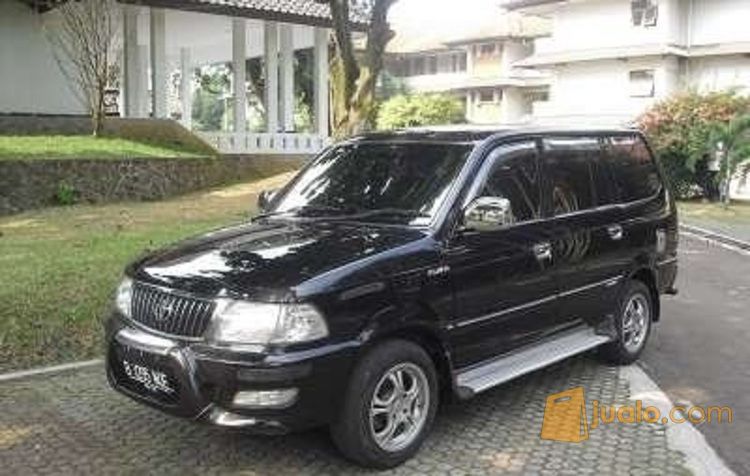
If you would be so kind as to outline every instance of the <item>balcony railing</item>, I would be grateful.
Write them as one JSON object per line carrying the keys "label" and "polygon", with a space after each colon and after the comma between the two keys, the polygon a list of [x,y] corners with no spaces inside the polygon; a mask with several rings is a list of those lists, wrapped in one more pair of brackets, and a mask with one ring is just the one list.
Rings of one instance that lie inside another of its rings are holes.
{"label": "balcony railing", "polygon": [[197,132],[200,137],[222,153],[229,154],[253,154],[257,153],[270,154],[316,154],[330,142],[330,138],[316,134],[294,133],[247,133],[225,132]]}

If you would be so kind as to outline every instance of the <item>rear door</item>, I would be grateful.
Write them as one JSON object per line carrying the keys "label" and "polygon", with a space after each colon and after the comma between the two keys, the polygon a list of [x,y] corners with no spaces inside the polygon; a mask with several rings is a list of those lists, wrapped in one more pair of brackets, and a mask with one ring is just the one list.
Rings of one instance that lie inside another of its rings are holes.
{"label": "rear door", "polygon": [[636,263],[649,264],[655,259],[665,259],[656,255],[665,252],[667,248],[674,250],[677,243],[665,243],[668,236],[676,237],[676,221],[671,213],[667,195],[656,164],[643,139],[637,134],[607,136],[605,144],[607,166],[611,169],[612,181],[620,212],[618,222],[622,228],[619,252],[620,266],[624,269],[628,269]]}
{"label": "rear door", "polygon": [[445,258],[453,284],[456,306],[455,316],[448,327],[454,362],[458,369],[503,353],[540,338],[556,321],[555,304],[556,284],[550,271],[549,248],[550,235],[542,215],[543,204],[541,167],[537,141],[527,140],[498,146],[486,158],[464,205],[479,197],[505,198],[510,202],[514,223],[494,231],[463,230],[457,232],[446,247]]}
{"label": "rear door", "polygon": [[548,180],[546,185],[550,198],[550,213],[553,217],[550,222],[555,238],[552,242],[554,270],[559,289],[559,307],[558,330],[583,323],[596,327],[612,309],[617,285],[625,260],[621,251],[623,234],[610,171],[606,166],[602,141],[598,136],[586,136],[558,136],[546,137],[543,141],[544,164]]}

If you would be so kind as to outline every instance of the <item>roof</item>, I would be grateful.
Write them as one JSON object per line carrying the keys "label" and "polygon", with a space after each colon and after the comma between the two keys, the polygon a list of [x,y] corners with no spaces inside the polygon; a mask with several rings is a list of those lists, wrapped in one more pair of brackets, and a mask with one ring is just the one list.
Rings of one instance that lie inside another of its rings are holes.
{"label": "roof", "polygon": [[[315,26],[332,27],[330,9],[327,3],[316,0],[116,0],[121,3],[132,4],[223,15],[252,18]],[[369,22],[369,15],[362,9],[350,9],[350,19],[354,28],[359,30],[364,29]],[[19,0],[41,11],[45,11],[68,0]]]}
{"label": "roof", "polygon": [[426,29],[422,23],[410,18],[391,18],[391,27],[397,33],[388,45],[388,52],[404,54],[410,53],[445,50],[464,44],[515,38],[531,39],[551,35],[551,24],[548,20],[533,16],[523,16],[517,13],[508,13],[494,5],[487,9],[483,8],[463,9],[455,17]]}
{"label": "roof", "polygon": [[532,135],[545,134],[575,135],[584,134],[598,135],[609,134],[626,134],[636,132],[636,129],[627,127],[606,127],[591,125],[550,124],[546,125],[529,123],[524,124],[471,125],[467,124],[458,125],[426,126],[386,132],[378,132],[363,135],[352,139],[353,141],[368,142],[398,141],[411,142],[429,141],[438,142],[479,142],[493,136],[508,137],[528,134]]}

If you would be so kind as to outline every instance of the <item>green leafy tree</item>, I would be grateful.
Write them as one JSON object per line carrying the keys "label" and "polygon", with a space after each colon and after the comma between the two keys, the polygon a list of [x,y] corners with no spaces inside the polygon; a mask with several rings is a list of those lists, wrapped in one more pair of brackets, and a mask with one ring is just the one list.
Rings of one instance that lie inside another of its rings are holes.
{"label": "green leafy tree", "polygon": [[196,75],[199,86],[195,93],[193,100],[192,116],[195,130],[212,131],[221,130],[224,117],[226,113],[226,99],[231,89],[231,70],[226,63],[207,66],[196,70]]}
{"label": "green leafy tree", "polygon": [[414,95],[398,95],[386,101],[380,106],[377,121],[377,127],[382,130],[431,125],[460,123],[465,121],[464,107],[459,100],[449,95],[433,94],[418,94]]}
{"label": "green leafy tree", "polygon": [[720,175],[724,184],[723,196],[725,204],[729,204],[729,190],[731,179],[738,172],[738,168],[742,165],[743,169],[742,173],[747,174],[750,168],[746,162],[750,157],[750,114],[737,115],[727,122],[717,122],[712,127],[709,144],[713,150],[722,150],[722,155]]}
{"label": "green leafy tree", "polygon": [[648,137],[655,151],[660,158],[677,196],[683,198],[690,196],[697,189],[708,195],[714,179],[708,172],[708,162],[713,152],[707,147],[717,123],[729,123],[733,118],[750,112],[750,99],[739,95],[732,91],[702,93],[692,90],[688,90],[674,95],[657,103],[643,114],[636,122]]}

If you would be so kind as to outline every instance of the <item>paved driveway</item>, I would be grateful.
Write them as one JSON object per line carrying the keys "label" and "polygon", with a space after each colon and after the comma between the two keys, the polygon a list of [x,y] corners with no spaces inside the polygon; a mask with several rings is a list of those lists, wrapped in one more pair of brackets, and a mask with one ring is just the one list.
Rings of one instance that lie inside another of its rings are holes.
{"label": "paved driveway", "polygon": [[[326,432],[321,430],[283,437],[262,437],[214,428],[169,417],[130,401],[109,389],[100,367],[0,384],[0,474],[274,474],[353,474],[361,471],[339,458]],[[396,470],[395,474],[570,474],[601,474],[644,475],[685,474],[683,455],[669,448],[664,426],[643,424],[635,425],[615,424],[592,429],[589,441],[570,443],[541,440],[540,435],[546,396],[577,386],[585,387],[586,398],[612,404],[628,403],[629,386],[618,369],[602,365],[589,355],[562,363],[483,394],[469,402],[444,406],[439,413],[434,431],[417,457]]]}
{"label": "paved driveway", "polygon": [[680,243],[681,261],[677,285],[680,295],[663,300],[663,320],[641,359],[641,364],[662,389],[676,402],[685,402],[705,406],[711,405],[730,406],[734,412],[734,422],[730,425],[705,424],[700,429],[707,437],[709,442],[738,474],[750,474],[750,253],[742,253],[699,239],[683,236]]}

